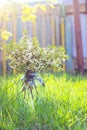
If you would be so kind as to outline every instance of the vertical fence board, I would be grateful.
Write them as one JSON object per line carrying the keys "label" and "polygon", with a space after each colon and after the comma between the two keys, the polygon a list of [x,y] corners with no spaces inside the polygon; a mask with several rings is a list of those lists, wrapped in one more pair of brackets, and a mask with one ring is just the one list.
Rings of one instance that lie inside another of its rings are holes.
{"label": "vertical fence board", "polygon": [[48,17],[46,13],[45,18],[45,22],[46,28],[45,29],[46,35],[45,44],[46,42],[45,46],[48,46],[49,42],[48,44],[48,18],[47,20]]}
{"label": "vertical fence board", "polygon": [[52,34],[52,45],[55,45],[55,19],[52,13],[51,18],[51,22]]}
{"label": "vertical fence board", "polygon": [[[2,49],[3,47],[2,52],[2,67],[3,71],[2,69],[3,75],[6,75],[6,54],[5,47],[6,41],[2,39],[1,43],[2,45]],[[3,24],[3,29],[6,29],[7,28],[6,23],[5,21]]]}
{"label": "vertical fence board", "polygon": [[75,30],[76,40],[76,45],[77,55],[77,59],[78,71],[79,73],[83,73],[84,69],[83,55],[82,42],[81,28],[80,15],[79,4],[79,0],[73,0],[74,14]]}
{"label": "vertical fence board", "polygon": [[66,36],[66,51],[69,57],[69,60],[66,61],[66,69],[68,72],[72,72],[73,73],[74,72],[73,63],[72,50],[72,45],[73,47],[72,40],[72,30],[71,17],[69,16],[67,16],[65,20],[65,24]]}
{"label": "vertical fence board", "polygon": [[[65,21],[63,16],[61,19],[61,44],[65,49]],[[66,70],[66,66],[64,62],[63,67],[63,69]]]}
{"label": "vertical fence board", "polygon": [[[23,36],[26,31],[26,22],[22,22],[22,34]],[[28,27],[27,30],[28,32]]]}
{"label": "vertical fence board", "polygon": [[41,25],[41,14],[38,14],[37,17],[38,17],[37,20],[37,37],[39,41],[40,45],[41,47],[42,45],[42,41],[41,30],[42,26]]}
{"label": "vertical fence board", "polygon": [[17,37],[17,23],[16,18],[16,14],[13,10],[12,17],[12,27],[13,39],[14,45],[16,43]]}
{"label": "vertical fence board", "polygon": [[35,37],[37,36],[36,30],[37,26],[36,28],[36,22],[32,24],[32,36]]}
{"label": "vertical fence board", "polygon": [[58,16],[56,16],[56,45],[59,46],[60,44],[60,21]]}
{"label": "vertical fence board", "polygon": [[[12,13],[12,30],[13,38],[13,42],[14,46],[15,46],[17,39],[17,20],[16,22],[17,18],[16,20],[16,14],[14,10]],[[16,73],[15,69],[14,71],[13,69],[13,73]]]}
{"label": "vertical fence board", "polygon": [[15,27],[16,27],[16,30],[15,30],[17,34],[16,35],[15,37],[17,42],[19,41],[19,40],[22,36],[22,23],[21,18],[17,18],[19,19],[16,19],[17,23]]}
{"label": "vertical fence board", "polygon": [[52,42],[52,32],[51,19],[51,15],[49,15],[49,31],[48,29],[49,33],[49,41],[50,45],[54,44]]}
{"label": "vertical fence board", "polygon": [[86,43],[87,39],[87,14],[82,14],[80,15],[81,21],[81,29],[82,39],[82,43],[83,53],[83,57],[86,58],[87,58],[87,41]]}
{"label": "vertical fence board", "polygon": [[46,36],[45,27],[45,15],[43,13],[42,18],[42,46],[45,47]]}
{"label": "vertical fence board", "polygon": [[46,46],[51,45],[51,33],[50,26],[51,28],[50,23],[50,19],[49,15],[46,15],[46,40],[47,38],[46,42]]}
{"label": "vertical fence board", "polygon": [[[2,51],[0,49],[0,74],[2,74]],[[0,44],[1,42],[1,37],[0,39]],[[0,46],[1,48],[1,44]]]}
{"label": "vertical fence board", "polygon": [[0,63],[0,76],[2,73],[2,63]]}
{"label": "vertical fence board", "polygon": [[65,46],[65,22],[64,18],[61,18],[61,43],[64,48]]}

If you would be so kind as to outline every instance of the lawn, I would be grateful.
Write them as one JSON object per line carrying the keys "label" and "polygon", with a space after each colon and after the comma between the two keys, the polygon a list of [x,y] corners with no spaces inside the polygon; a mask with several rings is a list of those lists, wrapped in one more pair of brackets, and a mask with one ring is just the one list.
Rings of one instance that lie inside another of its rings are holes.
{"label": "lawn", "polygon": [[41,86],[40,86],[38,82],[36,82],[37,86],[38,94],[33,89],[34,99],[31,98],[31,95],[27,94],[29,93],[27,92],[25,100],[23,97],[23,94],[18,95],[22,88],[21,86],[21,82],[17,83],[22,75],[20,74],[18,75],[8,76],[4,77],[0,77],[0,130],[87,130],[87,76],[81,77],[83,76],[72,76],[68,74],[43,74],[42,76],[44,80],[45,84],[45,88]]}

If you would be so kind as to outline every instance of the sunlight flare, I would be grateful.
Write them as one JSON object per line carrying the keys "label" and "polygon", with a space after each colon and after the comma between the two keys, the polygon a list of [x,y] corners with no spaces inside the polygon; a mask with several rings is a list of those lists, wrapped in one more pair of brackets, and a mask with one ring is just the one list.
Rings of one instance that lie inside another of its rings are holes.
{"label": "sunlight flare", "polygon": [[7,1],[9,0],[0,0],[0,7],[1,7],[9,2]]}

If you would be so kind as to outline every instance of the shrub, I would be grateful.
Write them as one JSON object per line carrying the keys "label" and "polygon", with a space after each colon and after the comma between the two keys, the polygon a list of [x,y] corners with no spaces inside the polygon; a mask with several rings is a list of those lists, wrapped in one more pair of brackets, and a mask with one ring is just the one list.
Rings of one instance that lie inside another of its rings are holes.
{"label": "shrub", "polygon": [[8,56],[11,61],[10,64],[11,68],[15,69],[16,71],[20,71],[22,72],[26,70],[27,69],[37,72],[37,71],[40,72],[46,71],[44,72],[51,71],[59,71],[63,70],[63,63],[68,57],[65,53],[65,49],[62,47],[50,46],[42,48],[39,46],[39,42],[38,42],[37,38],[33,38],[33,39],[28,38],[28,36],[23,36],[18,43],[14,47],[13,44],[8,44],[7,51]]}

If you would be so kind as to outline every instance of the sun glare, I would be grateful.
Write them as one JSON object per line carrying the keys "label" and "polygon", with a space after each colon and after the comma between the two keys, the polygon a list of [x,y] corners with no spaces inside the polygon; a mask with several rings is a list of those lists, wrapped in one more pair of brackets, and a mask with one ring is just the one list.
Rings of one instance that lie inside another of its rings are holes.
{"label": "sun glare", "polygon": [[1,7],[9,2],[6,0],[0,0],[0,7]]}
{"label": "sun glare", "polygon": [[[37,0],[12,0],[18,3],[23,3],[28,2],[39,1]],[[9,3],[8,1],[9,0],[0,0],[0,7],[4,7],[2,6]]]}
{"label": "sun glare", "polygon": [[[35,2],[40,1],[38,2],[43,1],[49,1],[47,0],[10,0],[17,3],[24,3]],[[7,4],[11,1],[9,0],[0,0],[0,8],[4,6],[3,5]],[[60,4],[63,0],[57,0],[55,1],[59,1]],[[50,0],[50,1],[51,1],[52,0]],[[9,2],[8,3],[8,1],[9,1]]]}

